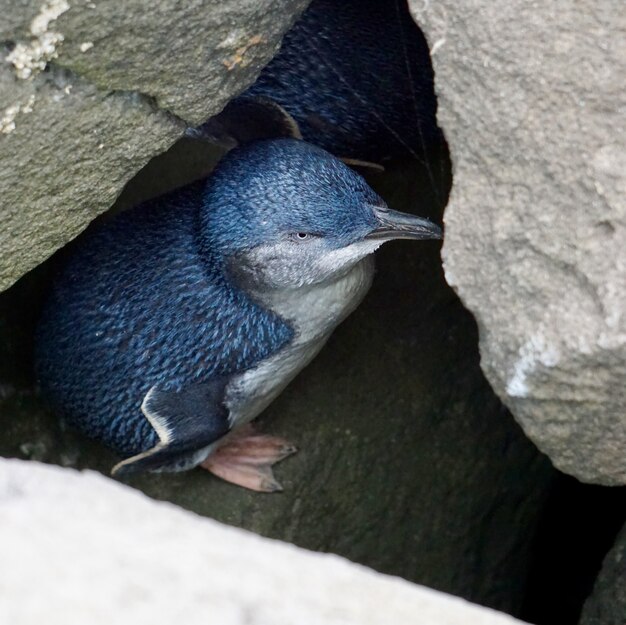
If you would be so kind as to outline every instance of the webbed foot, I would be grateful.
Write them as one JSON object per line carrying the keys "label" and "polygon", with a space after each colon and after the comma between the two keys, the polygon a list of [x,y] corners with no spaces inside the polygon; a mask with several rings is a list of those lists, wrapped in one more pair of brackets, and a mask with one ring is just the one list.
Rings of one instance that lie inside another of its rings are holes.
{"label": "webbed foot", "polygon": [[246,425],[232,433],[200,466],[224,480],[251,490],[267,493],[281,491],[282,487],[276,480],[273,474],[272,466],[297,451],[296,447],[283,438],[261,434],[255,431],[252,425]]}

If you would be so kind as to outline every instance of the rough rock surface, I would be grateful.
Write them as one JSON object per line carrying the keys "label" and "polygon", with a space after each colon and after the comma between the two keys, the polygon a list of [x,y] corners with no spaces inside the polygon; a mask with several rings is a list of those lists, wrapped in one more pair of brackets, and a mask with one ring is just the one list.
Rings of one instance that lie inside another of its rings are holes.
{"label": "rough rock surface", "polygon": [[[276,495],[257,495],[219,481],[200,469],[183,474],[139,476],[131,483],[156,498],[172,501],[206,516],[319,551],[331,551],[380,570],[513,613],[522,604],[529,565],[529,546],[552,472],[546,457],[540,456],[492,392],[478,366],[475,324],[443,279],[437,243],[400,242],[381,249],[373,290],[359,309],[336,332],[320,355],[267,410],[260,428],[291,439],[301,450],[276,468],[286,492]],[[29,391],[29,318],[35,319],[41,285],[24,279],[0,298],[0,337],[11,337],[0,343],[0,380],[5,383],[3,400],[0,386],[0,454],[32,458],[109,472],[116,459],[98,447],[60,429],[57,421]],[[390,173],[373,181],[395,209],[419,208],[428,215],[422,186],[411,170]],[[125,193],[123,203],[154,191],[154,182],[178,167],[184,175],[193,167],[180,159],[195,145],[185,142],[149,166]]]}
{"label": "rough rock surface", "polygon": [[585,481],[626,485],[626,185],[626,93],[622,85],[626,69],[626,15],[622,2],[611,0],[560,1],[528,4],[524,0],[412,2],[412,11],[430,42],[439,100],[439,121],[449,141],[455,181],[445,220],[444,264],[446,277],[478,320],[483,371],[533,441],[563,470]]}
{"label": "rough rock surface", "polygon": [[580,625],[624,625],[626,621],[626,525],[617,538],[614,546],[605,558],[602,569],[595,583],[593,592],[587,600],[583,609]]}
{"label": "rough rock surface", "polygon": [[428,625],[513,625],[521,621],[400,580],[384,576],[334,556],[312,553],[253,535],[154,501],[91,472],[83,473],[24,462],[0,460],[0,549],[4,557],[0,573],[0,622],[27,625],[40,622],[68,625],[81,624],[157,625],[161,623],[240,625],[379,625],[393,623]]}
{"label": "rough rock surface", "polygon": [[276,50],[282,35],[306,5],[308,0],[231,0],[213,3],[139,0],[103,2],[48,0],[17,2],[0,0],[0,219],[0,291],[74,237],[97,215],[111,206],[127,182],[153,156],[167,149],[183,132],[187,123],[195,125],[219,111],[226,101],[247,87]]}

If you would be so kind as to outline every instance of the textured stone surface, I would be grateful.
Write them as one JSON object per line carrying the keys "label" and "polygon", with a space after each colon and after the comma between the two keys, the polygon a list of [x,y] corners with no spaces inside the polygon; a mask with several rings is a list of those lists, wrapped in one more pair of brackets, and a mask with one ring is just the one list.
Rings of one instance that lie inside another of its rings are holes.
{"label": "textured stone surface", "polygon": [[167,149],[183,133],[186,123],[196,124],[220,110],[226,101],[249,85],[277,48],[281,36],[306,4],[307,0],[232,0],[212,3],[163,1],[68,2],[61,0],[16,3],[0,0],[0,61],[0,214],[3,226],[0,235],[0,289],[5,288],[83,230],[93,218],[111,205],[126,183],[153,156]]}
{"label": "textured stone surface", "polygon": [[624,76],[626,72],[626,16],[622,2],[614,0],[557,1],[530,5],[522,0],[424,2],[412,0],[412,11],[430,41],[439,99],[439,120],[450,145],[455,182],[445,217],[446,235],[443,254],[446,277],[478,320],[483,371],[533,441],[550,456],[557,467],[586,481],[608,484],[626,484],[626,137]]}
{"label": "textured stone surface", "polygon": [[[524,595],[530,557],[529,546],[552,473],[547,460],[531,445],[487,385],[478,365],[475,324],[443,280],[437,244],[402,242],[382,249],[373,289],[361,307],[338,330],[320,355],[264,413],[262,429],[290,438],[301,451],[280,465],[276,473],[286,490],[280,495],[257,495],[218,481],[202,470],[173,475],[144,475],[131,483],[158,499],[167,499],[206,516],[319,551],[331,551],[384,572],[391,573],[507,611],[518,611]],[[0,454],[26,457],[75,466],[97,468],[107,474],[116,459],[62,428],[28,388],[29,317],[35,318],[41,286],[26,280],[0,298],[0,337],[13,337],[9,342],[0,341],[0,380],[5,382],[5,400],[0,402]],[[410,169],[372,180],[396,209],[420,208],[420,212],[436,217],[425,202],[424,181]],[[154,190],[154,182],[173,169],[187,175],[193,165],[179,161],[194,145],[187,143],[164,155],[138,178],[122,199],[124,204]]]}
{"label": "textured stone surface", "polygon": [[0,136],[0,209],[2,224],[0,235],[0,288],[8,286],[23,273],[36,265],[83,230],[88,223],[112,204],[128,179],[155,154],[167,148],[183,131],[182,125],[173,118],[155,108],[146,99],[128,94],[108,94],[83,81],[57,71],[25,81],[18,81],[6,64],[0,63],[0,111],[17,103],[32,103],[30,112],[19,111],[15,119],[16,129]]}
{"label": "textured stone surface", "polygon": [[430,625],[513,625],[521,622],[455,598],[367,570],[335,556],[312,553],[228,527],[147,498],[93,473],[82,473],[30,463],[1,460],[0,465],[0,548],[4,557],[0,573],[0,621],[14,625],[31,625],[38,622],[68,625],[100,624],[137,625],[183,622],[187,624],[260,625],[380,625],[391,623]]}
{"label": "textured stone surface", "polygon": [[[183,118],[191,125],[198,125],[223,107],[230,98],[252,82],[260,70],[273,56],[285,31],[309,0],[236,0],[207,2],[203,0],[160,0],[148,3],[144,0],[127,0],[123,2],[94,2],[92,8],[85,10],[67,10],[57,21],[58,28],[65,36],[62,53],[57,63],[85,77],[96,85],[106,89],[138,91],[155,99],[158,106]],[[84,51],[85,43],[94,45]]]}
{"label": "textured stone surface", "polygon": [[615,544],[604,560],[603,566],[595,583],[593,592],[587,600],[583,609],[580,625],[624,625],[626,621],[626,525],[617,537]]}

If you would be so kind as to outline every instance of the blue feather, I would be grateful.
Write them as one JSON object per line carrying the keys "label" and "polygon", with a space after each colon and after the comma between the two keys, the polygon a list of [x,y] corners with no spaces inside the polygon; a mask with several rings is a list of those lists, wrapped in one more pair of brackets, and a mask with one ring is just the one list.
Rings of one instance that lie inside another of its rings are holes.
{"label": "blue feather", "polygon": [[338,155],[380,162],[387,159],[411,156],[422,159],[430,146],[440,141],[441,135],[436,122],[436,100],[433,83],[434,79],[427,42],[409,14],[406,0],[314,0],[284,38],[280,51],[242,97],[259,96],[274,100],[287,110],[298,122],[304,139]]}
{"label": "blue feather", "polygon": [[278,350],[292,337],[293,330],[277,316],[257,305],[224,278],[213,259],[199,256],[197,225],[203,185],[197,184],[129,211],[92,230],[80,242],[55,286],[40,323],[37,344],[37,371],[45,392],[73,425],[93,437],[102,440],[125,457],[154,447],[158,439],[140,409],[144,396],[155,383],[165,390],[179,390],[185,384],[205,381],[215,374],[227,374],[244,370]]}

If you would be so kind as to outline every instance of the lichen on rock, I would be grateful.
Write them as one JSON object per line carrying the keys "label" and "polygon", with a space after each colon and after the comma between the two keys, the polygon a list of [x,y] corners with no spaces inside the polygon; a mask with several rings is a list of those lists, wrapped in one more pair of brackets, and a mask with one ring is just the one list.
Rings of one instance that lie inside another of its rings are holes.
{"label": "lichen on rock", "polygon": [[49,28],[51,23],[71,7],[66,0],[49,0],[40,7],[39,12],[33,18],[30,24],[30,34],[33,38],[28,42],[18,42],[6,58],[7,62],[11,63],[14,67],[18,78],[23,79],[29,78],[36,72],[41,71],[45,68],[47,63],[58,56],[57,48],[64,40],[63,34]]}

